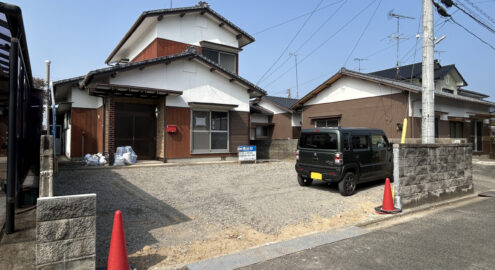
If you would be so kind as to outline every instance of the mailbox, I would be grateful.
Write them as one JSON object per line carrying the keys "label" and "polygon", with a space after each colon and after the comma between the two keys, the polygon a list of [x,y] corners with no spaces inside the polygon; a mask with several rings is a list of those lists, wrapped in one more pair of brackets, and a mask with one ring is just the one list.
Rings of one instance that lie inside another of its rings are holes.
{"label": "mailbox", "polygon": [[167,133],[175,133],[177,132],[177,128],[176,125],[167,125],[166,130]]}

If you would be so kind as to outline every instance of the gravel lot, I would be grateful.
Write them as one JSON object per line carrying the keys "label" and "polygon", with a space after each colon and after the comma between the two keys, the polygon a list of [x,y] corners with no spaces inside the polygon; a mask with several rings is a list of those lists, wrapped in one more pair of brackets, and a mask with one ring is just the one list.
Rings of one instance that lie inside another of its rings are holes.
{"label": "gravel lot", "polygon": [[355,195],[346,198],[340,195],[336,186],[329,186],[324,183],[314,183],[309,187],[300,187],[297,182],[293,162],[273,162],[269,163],[237,165],[233,163],[120,169],[62,170],[55,179],[55,195],[97,193],[97,265],[104,266],[106,262],[114,211],[120,209],[123,213],[130,262],[142,269],[178,265],[240,250],[270,242],[288,239],[312,232],[375,218],[374,207],[380,204],[383,190],[382,181],[361,185]]}

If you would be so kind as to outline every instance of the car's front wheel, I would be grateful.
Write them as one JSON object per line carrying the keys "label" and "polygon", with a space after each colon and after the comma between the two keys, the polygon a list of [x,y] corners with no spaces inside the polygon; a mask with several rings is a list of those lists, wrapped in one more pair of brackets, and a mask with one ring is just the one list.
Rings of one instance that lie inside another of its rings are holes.
{"label": "car's front wheel", "polygon": [[357,180],[355,174],[351,172],[347,172],[344,176],[342,180],[338,183],[339,192],[344,196],[348,196],[352,195],[355,191],[356,190]]}
{"label": "car's front wheel", "polygon": [[303,178],[302,176],[298,175],[297,178],[298,178],[298,182],[300,186],[307,186],[311,185],[311,184],[313,180],[309,178]]}

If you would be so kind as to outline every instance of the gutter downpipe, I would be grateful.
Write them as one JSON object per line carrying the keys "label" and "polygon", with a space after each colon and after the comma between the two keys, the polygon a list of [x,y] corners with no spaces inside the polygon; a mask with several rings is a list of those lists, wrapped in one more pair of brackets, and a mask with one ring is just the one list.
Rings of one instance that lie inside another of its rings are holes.
{"label": "gutter downpipe", "polygon": [[19,40],[16,37],[11,39],[10,57],[9,62],[10,62],[9,75],[10,79],[9,86],[9,113],[8,136],[8,148],[7,171],[7,190],[6,213],[6,233],[11,234],[15,232],[15,201],[17,170],[16,172],[17,162],[17,152],[18,148],[16,147],[17,141],[16,135],[17,125],[16,121],[17,115],[18,69]]}

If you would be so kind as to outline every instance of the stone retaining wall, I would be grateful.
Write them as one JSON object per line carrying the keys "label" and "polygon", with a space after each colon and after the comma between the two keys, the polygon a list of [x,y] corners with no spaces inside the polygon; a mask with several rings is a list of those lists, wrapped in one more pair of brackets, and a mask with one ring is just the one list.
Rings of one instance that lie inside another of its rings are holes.
{"label": "stone retaining wall", "polygon": [[259,140],[251,141],[251,145],[256,145],[257,149],[257,159],[288,159],[295,160],[295,153],[297,149],[297,145],[298,139],[279,139],[281,140],[275,139],[277,140]]}
{"label": "stone retaining wall", "polygon": [[448,199],[453,197],[465,195],[473,192],[472,167],[472,149],[470,144],[394,144],[394,182],[396,198],[396,206],[399,201],[399,207],[414,206],[430,202]]}
{"label": "stone retaining wall", "polygon": [[95,246],[96,232],[96,194],[86,194],[84,195],[79,195],[55,197],[47,197],[39,198],[37,203],[36,224],[36,269],[94,269],[96,250]]}

